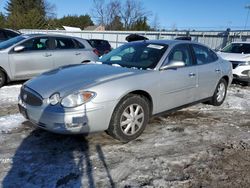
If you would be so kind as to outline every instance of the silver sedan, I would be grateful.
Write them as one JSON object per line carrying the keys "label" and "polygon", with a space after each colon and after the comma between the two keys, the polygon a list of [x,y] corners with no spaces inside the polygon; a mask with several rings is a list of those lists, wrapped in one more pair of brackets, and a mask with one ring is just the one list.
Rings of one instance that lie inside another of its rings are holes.
{"label": "silver sedan", "polygon": [[26,118],[39,127],[52,132],[66,134],[73,134],[90,133],[104,130],[110,135],[123,142],[127,142],[137,138],[142,133],[146,126],[150,117],[160,113],[177,109],[199,102],[205,102],[217,106],[222,104],[226,96],[227,88],[230,84],[232,80],[232,68],[230,63],[220,58],[209,48],[200,44],[187,41],[180,41],[176,40],[170,41],[158,40],[156,41],[145,41],[128,43],[103,56],[100,62],[62,67],[43,74],[25,83],[21,89],[19,100],[19,107],[20,111]]}
{"label": "silver sedan", "polygon": [[58,67],[69,64],[78,64],[98,60],[98,56],[93,52],[93,49],[87,41],[83,39],[74,37],[59,35],[54,35],[34,34],[32,35],[22,35],[8,40],[0,43],[0,87],[3,86],[6,82],[16,80],[26,80],[38,75],[39,74]]}

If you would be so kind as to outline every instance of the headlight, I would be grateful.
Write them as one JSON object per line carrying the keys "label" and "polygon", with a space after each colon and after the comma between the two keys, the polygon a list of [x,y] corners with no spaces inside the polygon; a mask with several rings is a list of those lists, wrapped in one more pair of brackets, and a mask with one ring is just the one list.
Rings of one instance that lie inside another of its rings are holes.
{"label": "headlight", "polygon": [[61,104],[63,107],[70,108],[76,107],[81,105],[89,101],[93,98],[94,98],[96,94],[94,92],[84,91],[79,91],[79,92],[72,94],[69,95],[65,97],[61,100]]}
{"label": "headlight", "polygon": [[49,99],[49,103],[52,105],[55,105],[59,103],[60,99],[60,95],[58,93],[54,93],[56,94],[51,95]]}
{"label": "headlight", "polygon": [[240,66],[246,66],[250,65],[250,61],[245,61],[247,62],[243,62],[238,65]]}

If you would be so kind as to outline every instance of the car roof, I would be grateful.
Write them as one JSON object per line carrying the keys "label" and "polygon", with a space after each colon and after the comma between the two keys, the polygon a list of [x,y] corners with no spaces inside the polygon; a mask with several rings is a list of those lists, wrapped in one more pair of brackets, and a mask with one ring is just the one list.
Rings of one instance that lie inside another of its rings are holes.
{"label": "car roof", "polygon": [[1,31],[8,31],[18,34],[22,34],[20,32],[12,29],[4,28],[0,28]]}
{"label": "car roof", "polygon": [[69,38],[80,39],[85,40],[85,39],[77,37],[65,35],[57,34],[44,34],[39,33],[35,34],[23,34],[23,36],[32,37],[44,37],[45,36],[50,37],[54,37]]}
{"label": "car roof", "polygon": [[130,42],[131,43],[142,43],[140,42],[151,43],[161,44],[168,45],[183,44],[183,43],[192,44],[199,44],[199,43],[191,41],[185,40],[142,40],[138,41]]}
{"label": "car roof", "polygon": [[100,39],[90,39],[88,40],[95,41],[106,41],[108,40]]}

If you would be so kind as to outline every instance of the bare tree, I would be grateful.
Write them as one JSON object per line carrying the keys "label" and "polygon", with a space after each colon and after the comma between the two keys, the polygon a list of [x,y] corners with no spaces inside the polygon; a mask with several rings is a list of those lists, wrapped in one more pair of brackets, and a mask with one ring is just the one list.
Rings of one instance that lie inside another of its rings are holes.
{"label": "bare tree", "polygon": [[106,7],[107,11],[107,15],[106,24],[109,25],[110,25],[111,21],[112,23],[116,17],[120,15],[119,14],[121,9],[121,5],[120,1],[116,0],[111,0],[107,5]]}
{"label": "bare tree", "polygon": [[150,12],[146,11],[141,1],[137,0],[126,0],[126,1],[123,5],[120,12],[121,17],[124,24],[125,29],[130,29],[134,23],[138,20],[143,18],[144,17],[148,17],[150,14]]}
{"label": "bare tree", "polygon": [[155,14],[154,19],[151,25],[152,29],[155,31],[159,30],[160,29],[160,25],[159,21],[158,14]]}
{"label": "bare tree", "polygon": [[106,14],[107,10],[106,9],[105,0],[93,0],[93,4],[94,4],[92,11],[92,16],[95,17],[93,18],[97,20],[98,24],[102,25],[106,25],[105,21],[106,19]]}
{"label": "bare tree", "polygon": [[121,0],[109,0],[108,3],[104,0],[93,0],[93,4],[92,13],[93,18],[96,19],[97,23],[106,26],[107,29],[113,29],[112,24],[116,22],[119,26],[120,29],[120,23],[123,23],[125,29],[130,30],[137,21],[149,16],[150,12],[146,11],[141,1],[139,0],[126,0],[123,4]]}
{"label": "bare tree", "polygon": [[56,12],[56,8],[55,4],[53,4],[47,1],[47,0],[43,2],[45,3],[44,4],[46,13],[46,17],[49,19],[55,18],[56,17],[56,13],[54,12]]}

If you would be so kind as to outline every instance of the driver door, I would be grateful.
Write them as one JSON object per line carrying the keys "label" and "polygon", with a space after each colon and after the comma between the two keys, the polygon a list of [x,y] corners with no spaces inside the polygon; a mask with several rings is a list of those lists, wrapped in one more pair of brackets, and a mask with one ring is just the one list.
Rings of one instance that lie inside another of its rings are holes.
{"label": "driver door", "polygon": [[160,112],[172,109],[195,101],[195,93],[198,80],[197,79],[197,69],[194,65],[194,61],[195,62],[191,53],[190,48],[188,44],[179,44],[172,49],[164,65],[168,64],[172,61],[181,61],[185,63],[184,67],[162,70],[160,73],[160,88],[159,99],[158,103],[159,111]]}
{"label": "driver door", "polygon": [[9,55],[9,60],[11,68],[13,74],[15,79],[28,79],[32,77],[54,68],[53,54],[52,53],[49,46],[50,46],[50,38],[48,37],[37,37],[30,39],[18,45],[19,46],[24,46],[24,50],[20,51],[21,52],[16,52],[13,50]]}

